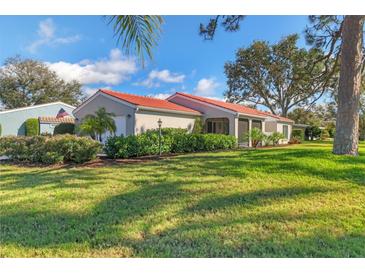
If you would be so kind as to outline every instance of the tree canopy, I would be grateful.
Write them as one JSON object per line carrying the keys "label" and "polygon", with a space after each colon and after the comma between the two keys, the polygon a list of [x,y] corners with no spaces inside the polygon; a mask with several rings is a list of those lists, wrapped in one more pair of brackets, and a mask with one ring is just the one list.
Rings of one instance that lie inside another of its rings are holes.
{"label": "tree canopy", "polygon": [[76,81],[67,82],[62,79],[44,63],[39,61],[28,59],[23,59],[17,56],[6,60],[3,67],[0,67],[0,101],[6,109],[16,108],[57,101],[61,101],[72,105],[76,105],[83,99],[81,84]]}
{"label": "tree canopy", "polygon": [[272,113],[286,116],[293,107],[297,107],[314,104],[331,86],[330,73],[324,73],[324,64],[320,62],[314,62],[324,55],[322,51],[318,49],[305,50],[307,49],[297,47],[298,35],[294,34],[286,37],[277,43],[271,45],[265,41],[256,41],[249,47],[239,49],[236,53],[236,61],[225,63],[225,72],[228,79],[227,81],[228,89],[225,95],[229,101],[239,103],[251,103],[269,108]]}

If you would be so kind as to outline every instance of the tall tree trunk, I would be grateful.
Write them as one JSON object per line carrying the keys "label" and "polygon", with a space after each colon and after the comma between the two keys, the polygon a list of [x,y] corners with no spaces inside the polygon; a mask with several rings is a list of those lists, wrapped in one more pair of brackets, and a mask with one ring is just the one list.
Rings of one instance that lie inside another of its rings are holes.
{"label": "tall tree trunk", "polygon": [[334,154],[358,155],[359,125],[359,107],[360,95],[361,73],[362,50],[363,30],[364,16],[345,16],[342,33],[341,63],[339,84],[338,105],[338,109],[336,123],[336,131],[333,149]]}

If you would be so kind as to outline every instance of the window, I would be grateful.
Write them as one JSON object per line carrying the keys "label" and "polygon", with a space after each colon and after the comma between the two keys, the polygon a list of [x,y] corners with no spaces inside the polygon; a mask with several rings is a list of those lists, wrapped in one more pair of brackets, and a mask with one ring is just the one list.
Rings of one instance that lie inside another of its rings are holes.
{"label": "window", "polygon": [[229,133],[229,120],[226,118],[210,118],[206,120],[206,131],[207,133],[226,134],[228,135]]}
{"label": "window", "polygon": [[288,125],[283,125],[283,134],[285,139],[289,139]]}

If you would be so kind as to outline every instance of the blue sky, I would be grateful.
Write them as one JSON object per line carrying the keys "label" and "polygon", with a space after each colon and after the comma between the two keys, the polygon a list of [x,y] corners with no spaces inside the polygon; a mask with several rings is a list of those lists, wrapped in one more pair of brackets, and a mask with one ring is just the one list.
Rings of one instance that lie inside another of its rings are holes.
{"label": "blue sky", "polygon": [[18,54],[22,56],[37,59],[45,62],[62,77],[67,80],[74,79],[81,81],[87,94],[91,94],[98,88],[106,87],[130,93],[163,97],[176,91],[181,91],[204,96],[222,98],[226,87],[226,79],[224,73],[224,63],[233,60],[235,52],[238,48],[248,46],[255,40],[266,40],[272,42],[276,42],[288,34],[297,33],[301,34],[300,46],[305,46],[303,31],[308,21],[306,16],[249,16],[242,22],[240,31],[235,33],[227,33],[220,29],[213,41],[204,41],[198,34],[199,23],[208,21],[209,17],[205,16],[166,16],[162,35],[158,45],[154,50],[154,60],[150,61],[142,68],[134,58],[124,56],[118,48],[111,27],[107,25],[104,18],[100,16],[0,16],[0,61],[2,65],[6,58]]}

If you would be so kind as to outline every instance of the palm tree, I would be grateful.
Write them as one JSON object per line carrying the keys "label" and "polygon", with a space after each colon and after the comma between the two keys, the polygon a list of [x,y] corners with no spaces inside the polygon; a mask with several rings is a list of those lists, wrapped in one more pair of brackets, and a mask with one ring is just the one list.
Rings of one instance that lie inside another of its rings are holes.
{"label": "palm tree", "polygon": [[134,15],[116,15],[112,16],[107,16],[108,24],[113,26],[114,33],[117,38],[117,43],[122,42],[122,47],[126,54],[130,54],[132,50],[138,57],[143,66],[144,64],[146,54],[152,60],[152,48],[157,45],[157,42],[160,36],[161,30],[161,26],[163,22],[162,16]]}
{"label": "palm tree", "polygon": [[100,141],[102,141],[102,135],[106,132],[108,131],[114,134],[115,134],[116,128],[115,122],[113,118],[116,115],[113,113],[108,113],[104,107],[98,109],[95,113],[95,115],[92,114],[86,115],[83,121],[80,126],[80,130],[81,132],[89,135],[94,138],[96,138]]}

